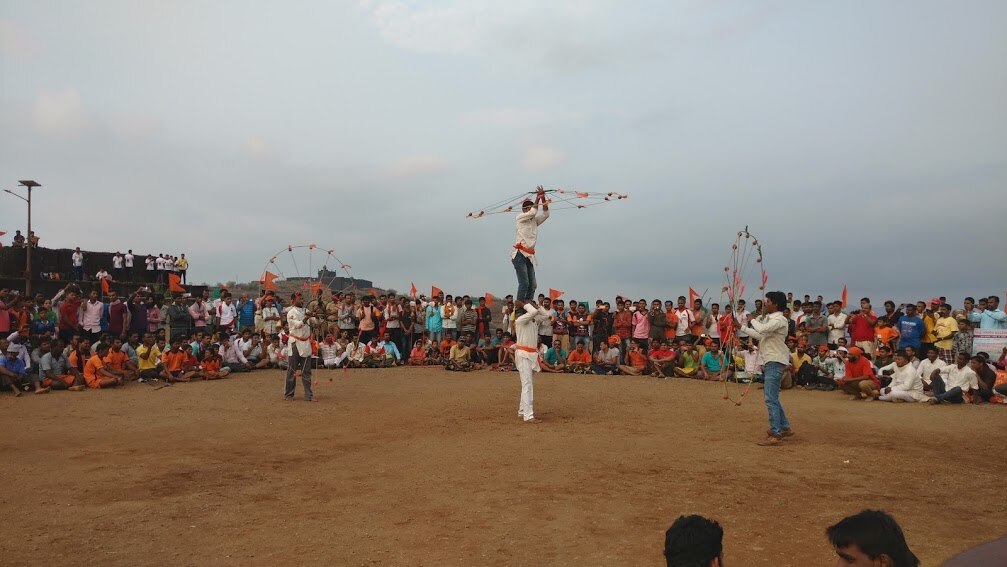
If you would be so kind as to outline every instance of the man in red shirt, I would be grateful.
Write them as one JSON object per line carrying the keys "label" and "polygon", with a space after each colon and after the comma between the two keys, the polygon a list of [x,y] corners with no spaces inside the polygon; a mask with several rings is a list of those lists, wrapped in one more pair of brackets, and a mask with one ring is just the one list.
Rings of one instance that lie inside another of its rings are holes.
{"label": "man in red shirt", "polygon": [[660,344],[659,348],[652,350],[649,354],[649,360],[652,372],[651,376],[658,378],[666,378],[670,375],[673,375],[673,371],[675,356],[675,351],[671,349],[667,340],[662,340]]}
{"label": "man in red shirt", "polygon": [[843,392],[853,395],[855,399],[866,399],[880,395],[880,382],[876,376],[871,362],[864,355],[864,351],[859,347],[855,346],[848,349],[848,354],[845,364],[845,373],[844,377],[836,380]]}
{"label": "man in red shirt", "polygon": [[572,373],[583,374],[591,373],[592,354],[586,348],[585,339],[578,340],[576,348],[569,353],[567,360],[567,370]]}
{"label": "man in red shirt", "polygon": [[81,302],[77,292],[68,286],[66,293],[66,298],[59,304],[58,333],[60,339],[65,343],[70,343],[73,335],[78,333],[80,317],[79,313]]}
{"label": "man in red shirt", "polygon": [[847,327],[852,343],[867,353],[873,356],[876,344],[875,339],[875,329],[877,321],[877,316],[872,312],[869,298],[863,298],[860,303],[861,307],[859,311],[851,312]]}

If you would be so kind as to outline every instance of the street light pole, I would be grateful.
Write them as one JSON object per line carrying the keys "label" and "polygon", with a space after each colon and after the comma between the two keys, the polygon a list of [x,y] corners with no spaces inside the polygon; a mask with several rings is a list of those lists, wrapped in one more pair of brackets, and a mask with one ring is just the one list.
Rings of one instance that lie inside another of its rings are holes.
{"label": "street light pole", "polygon": [[19,180],[19,186],[27,188],[27,198],[5,189],[4,191],[21,199],[26,201],[28,209],[27,228],[28,233],[27,238],[26,258],[25,279],[25,296],[29,297],[31,294],[32,269],[31,265],[33,242],[31,224],[31,203],[32,189],[36,187],[42,186],[34,180]]}

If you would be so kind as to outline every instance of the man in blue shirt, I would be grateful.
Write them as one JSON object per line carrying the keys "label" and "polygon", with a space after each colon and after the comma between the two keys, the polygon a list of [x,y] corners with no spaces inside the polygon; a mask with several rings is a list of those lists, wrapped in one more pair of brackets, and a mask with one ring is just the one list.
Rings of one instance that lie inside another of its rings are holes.
{"label": "man in blue shirt", "polygon": [[[5,355],[0,361],[0,385],[10,387],[15,397],[21,396],[21,386],[28,381],[27,372],[27,368],[23,360],[19,356],[21,350],[19,346],[15,344],[10,344]],[[39,382],[35,381],[36,391],[39,391]],[[48,388],[45,391],[40,393],[48,392]]]}
{"label": "man in blue shirt", "polygon": [[925,324],[923,320],[916,315],[916,306],[910,303],[905,306],[905,315],[899,317],[896,324],[896,328],[900,335],[898,348],[903,349],[909,346],[915,347],[916,351],[920,351],[922,343],[922,337],[925,332]]}
{"label": "man in blue shirt", "polygon": [[999,297],[994,295],[988,298],[986,309],[982,311],[971,311],[968,315],[970,322],[979,323],[979,329],[1007,329],[1007,314],[1002,310],[998,308],[999,304]]}
{"label": "man in blue shirt", "polygon": [[391,340],[390,333],[385,332],[382,337],[382,346],[384,347],[386,358],[394,358],[394,362],[397,366],[402,364],[402,356],[395,342]]}

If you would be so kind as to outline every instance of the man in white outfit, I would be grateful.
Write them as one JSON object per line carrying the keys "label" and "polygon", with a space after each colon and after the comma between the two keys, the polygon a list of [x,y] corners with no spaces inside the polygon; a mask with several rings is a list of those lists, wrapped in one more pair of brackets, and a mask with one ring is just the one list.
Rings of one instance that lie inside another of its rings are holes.
{"label": "man in white outfit", "polygon": [[922,377],[914,366],[910,364],[908,355],[904,350],[900,350],[895,356],[895,361],[879,370],[883,375],[890,371],[892,380],[888,387],[883,388],[879,397],[879,401],[904,402],[924,402],[928,399],[924,392]]}
{"label": "man in white outfit", "polygon": [[521,394],[518,415],[527,423],[536,424],[542,421],[534,417],[533,406],[533,379],[535,370],[540,372],[538,344],[538,328],[540,323],[549,318],[549,313],[532,302],[525,303],[519,300],[516,304],[516,311],[525,311],[515,321],[516,340],[515,353],[515,363],[521,382]]}
{"label": "man in white outfit", "polygon": [[284,399],[289,401],[294,399],[297,377],[301,378],[304,390],[304,401],[313,401],[312,382],[311,378],[312,372],[311,324],[318,324],[312,312],[303,310],[303,300],[299,294],[293,294],[291,304],[287,312],[287,319],[289,332],[288,343],[290,352],[286,377]]}
{"label": "man in white outfit", "polygon": [[[518,281],[517,300],[531,301],[533,297],[537,284],[535,273],[536,260],[535,253],[538,226],[547,220],[549,216],[548,203],[545,197],[545,192],[542,186],[538,186],[535,200],[527,199],[522,203],[522,212],[516,216],[516,240],[511,253],[512,263],[515,269]],[[542,205],[542,214],[537,216],[539,203]]]}

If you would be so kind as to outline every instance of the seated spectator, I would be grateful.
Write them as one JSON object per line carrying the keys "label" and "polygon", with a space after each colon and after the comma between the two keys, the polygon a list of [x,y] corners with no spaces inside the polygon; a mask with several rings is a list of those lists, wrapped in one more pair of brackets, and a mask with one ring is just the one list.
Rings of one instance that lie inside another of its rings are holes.
{"label": "seated spectator", "polygon": [[[12,391],[15,398],[21,395],[21,389],[30,381],[28,369],[24,362],[20,357],[21,348],[15,344],[8,344],[6,350],[6,356],[0,360],[0,386],[9,387]],[[49,389],[43,389],[39,382],[35,382],[36,389],[36,393],[47,393]]]}
{"label": "seated spectator", "polygon": [[932,375],[932,390],[935,396],[928,401],[935,404],[946,403],[964,403],[971,394],[978,389],[978,378],[970,363],[969,357],[963,352],[958,352],[955,365],[949,365],[943,368],[939,375]]}
{"label": "seated spectator", "polygon": [[852,565],[878,565],[892,567],[919,567],[919,561],[909,548],[902,530],[894,518],[882,511],[865,510],[855,515],[850,516],[827,528],[826,533],[829,540],[843,564]]}
{"label": "seated spectator", "polygon": [[388,360],[391,366],[402,365],[402,357],[395,342],[391,340],[391,335],[387,332],[382,334],[381,345],[384,349]]}
{"label": "seated spectator", "polygon": [[364,347],[363,353],[364,355],[363,365],[370,368],[386,367],[391,365],[386,355],[386,351],[379,341],[377,337],[372,335]]}
{"label": "seated spectator", "polygon": [[109,388],[124,385],[123,379],[115,375],[105,368],[103,360],[108,354],[109,350],[109,345],[100,342],[95,349],[94,353],[88,360],[85,365],[83,373],[84,379],[88,387],[95,389]]}
{"label": "seated spectator", "polygon": [[416,340],[414,344],[409,356],[408,365],[413,366],[422,366],[427,364],[426,355],[426,347],[422,340]]}
{"label": "seated spectator", "polygon": [[720,350],[719,345],[711,341],[706,345],[709,350],[702,356],[700,364],[699,377],[704,380],[711,381],[721,381],[729,366],[724,355]]}
{"label": "seated spectator", "polygon": [[481,339],[477,343],[473,357],[478,363],[485,365],[491,365],[497,363],[498,348],[493,339],[491,334],[487,331]]}
{"label": "seated spectator", "polygon": [[674,366],[676,355],[675,351],[671,348],[667,340],[662,340],[657,348],[651,350],[648,357],[652,376],[656,378],[666,378],[674,374]]}
{"label": "seated spectator", "polygon": [[112,339],[108,354],[102,360],[108,372],[125,382],[138,379],[138,373],[133,370],[128,355],[122,349],[123,346],[121,338],[117,337]]}
{"label": "seated spectator", "polygon": [[[268,367],[286,369],[287,367],[287,356],[285,347],[280,342],[279,335],[271,335],[269,344],[266,349],[266,354],[268,362]],[[211,350],[217,353],[217,349],[213,349],[211,344]]]}
{"label": "seated spectator", "polygon": [[346,346],[347,365],[351,368],[360,368],[364,366],[365,360],[365,345],[360,342],[358,333],[354,333],[352,338]]}
{"label": "seated spectator", "polygon": [[319,356],[324,367],[330,369],[336,368],[343,365],[346,358],[346,350],[335,338],[332,334],[328,334],[325,338],[319,345]]}
{"label": "seated spectator", "polygon": [[63,351],[65,345],[58,339],[51,344],[51,348],[40,357],[40,370],[43,386],[56,390],[82,391],[86,388],[86,384],[81,373],[77,369],[72,367]]}
{"label": "seated spectator", "polygon": [[[171,349],[162,354],[162,360],[168,375],[168,382],[188,382],[195,376],[195,369],[188,364],[191,352],[183,349],[183,345],[187,346],[185,339],[177,339],[173,341]],[[236,346],[231,349],[236,351]]]}
{"label": "seated spectator", "polygon": [[764,382],[763,375],[764,367],[764,363],[756,341],[752,340],[741,353],[744,363],[744,370],[745,378],[753,382]]}
{"label": "seated spectator", "polygon": [[997,377],[995,368],[989,362],[989,355],[985,352],[978,352],[970,363],[977,376],[977,389],[972,400],[975,404],[983,403],[989,401],[991,397],[994,393],[993,389],[995,385]]}
{"label": "seated spectator", "polygon": [[620,365],[619,370],[620,374],[638,376],[645,372],[648,364],[647,357],[641,351],[635,341],[629,343],[626,361],[626,364]]}
{"label": "seated spectator", "polygon": [[925,390],[931,390],[933,377],[935,374],[939,375],[940,371],[948,365],[939,357],[940,348],[932,346],[927,349],[927,357],[921,361],[917,368],[917,372],[922,380]]}
{"label": "seated spectator", "polygon": [[699,361],[693,351],[690,343],[684,339],[679,341],[679,353],[676,359],[674,367],[674,372],[675,376],[686,378],[696,378],[698,375],[699,365]]}
{"label": "seated spectator", "polygon": [[498,355],[498,360],[497,369],[508,369],[513,367],[514,363],[514,352],[515,342],[511,333],[505,332],[503,335],[503,339],[499,346]]}
{"label": "seated spectator", "polygon": [[845,362],[844,377],[835,381],[844,393],[853,395],[855,399],[863,399],[874,398],[880,395],[880,382],[876,376],[871,361],[866,358],[864,352],[859,346],[849,347],[848,355]]}
{"label": "seated spectator", "polygon": [[479,368],[471,361],[471,349],[468,345],[468,336],[463,334],[451,348],[445,366],[445,370],[466,372]]}
{"label": "seated spectator", "polygon": [[200,373],[197,375],[204,380],[214,380],[224,378],[229,374],[229,369],[222,367],[222,360],[217,349],[212,349],[207,351],[205,356],[201,363]]}
{"label": "seated spectator", "polygon": [[575,349],[569,353],[567,357],[566,368],[567,372],[579,374],[586,374],[591,372],[592,357],[590,352],[586,346],[586,341],[583,339],[578,339]]}
{"label": "seated spectator", "polygon": [[916,368],[911,365],[909,354],[904,350],[900,350],[895,356],[895,362],[880,369],[882,374],[892,372],[890,385],[882,389],[878,399],[882,401],[901,402],[920,402],[927,401],[927,397],[924,393],[923,382]]}
{"label": "seated spectator", "polygon": [[667,531],[665,535],[664,556],[668,567],[723,567],[723,550],[722,546],[723,530],[717,522],[697,515],[680,516]]}
{"label": "seated spectator", "polygon": [[594,357],[594,364],[592,368],[595,374],[604,375],[612,375],[617,374],[620,360],[620,354],[619,349],[616,345],[621,343],[619,335],[614,335],[606,341],[599,342],[599,348]]}
{"label": "seated spectator", "polygon": [[540,362],[540,366],[543,372],[558,373],[565,372],[566,368],[566,362],[569,354],[562,347],[562,341],[558,339],[554,339],[551,347],[547,349]]}
{"label": "seated spectator", "polygon": [[222,368],[227,368],[229,373],[242,372],[246,372],[251,371],[252,367],[239,349],[235,347],[231,340],[225,338],[220,343],[218,351],[222,361]]}

